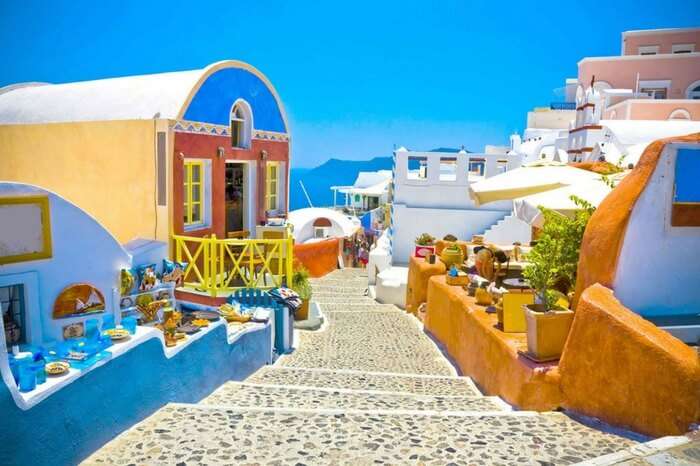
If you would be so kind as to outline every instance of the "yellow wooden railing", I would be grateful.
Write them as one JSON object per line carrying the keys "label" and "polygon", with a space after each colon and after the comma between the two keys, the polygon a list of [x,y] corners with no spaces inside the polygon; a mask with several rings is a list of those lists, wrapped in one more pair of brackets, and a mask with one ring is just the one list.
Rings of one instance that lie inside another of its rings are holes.
{"label": "yellow wooden railing", "polygon": [[259,288],[268,289],[291,283],[293,255],[293,238],[289,230],[285,238],[279,239],[219,239],[214,235],[202,238],[179,235],[174,235],[176,261],[188,263],[184,273],[184,286],[216,296],[221,292],[233,291],[239,288]]}

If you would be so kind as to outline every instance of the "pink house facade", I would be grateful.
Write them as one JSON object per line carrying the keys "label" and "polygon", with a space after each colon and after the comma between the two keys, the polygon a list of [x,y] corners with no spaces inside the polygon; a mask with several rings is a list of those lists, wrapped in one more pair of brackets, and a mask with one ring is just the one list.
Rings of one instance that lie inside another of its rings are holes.
{"label": "pink house facade", "polygon": [[586,57],[578,63],[578,87],[576,95],[576,117],[569,131],[569,160],[588,160],[591,153],[598,153],[595,146],[609,141],[610,137],[604,123],[610,120],[642,120],[665,121],[661,126],[674,127],[673,121],[700,121],[700,28],[688,29],[666,29],[642,31],[629,31],[622,34],[622,55],[613,57]]}

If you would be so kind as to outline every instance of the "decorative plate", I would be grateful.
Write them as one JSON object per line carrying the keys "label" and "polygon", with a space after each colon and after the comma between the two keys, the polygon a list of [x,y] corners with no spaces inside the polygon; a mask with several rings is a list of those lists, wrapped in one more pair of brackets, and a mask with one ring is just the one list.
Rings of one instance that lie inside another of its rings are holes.
{"label": "decorative plate", "polygon": [[122,297],[120,303],[120,308],[123,309],[129,308],[134,306],[134,300],[130,297]]}
{"label": "decorative plate", "polygon": [[104,332],[103,333],[108,336],[114,341],[117,341],[126,339],[130,337],[130,334],[128,330],[124,329],[119,329],[113,328],[115,329],[109,329]]}
{"label": "decorative plate", "polygon": [[199,327],[205,327],[209,326],[210,322],[209,320],[205,319],[194,319],[191,323],[196,326]]}
{"label": "decorative plate", "polygon": [[195,319],[205,319],[211,321],[217,321],[220,319],[220,315],[218,312],[212,311],[196,311],[192,313],[192,315]]}
{"label": "decorative plate", "polygon": [[69,371],[70,365],[69,363],[61,361],[57,361],[55,362],[51,362],[46,364],[45,369],[46,374],[53,376],[61,375]]}

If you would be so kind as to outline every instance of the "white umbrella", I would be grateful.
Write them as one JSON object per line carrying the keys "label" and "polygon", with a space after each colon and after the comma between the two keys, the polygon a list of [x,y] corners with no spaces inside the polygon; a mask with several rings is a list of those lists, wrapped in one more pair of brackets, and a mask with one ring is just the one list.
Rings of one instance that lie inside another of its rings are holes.
{"label": "white umbrella", "polygon": [[[612,189],[599,175],[597,179],[587,180],[576,184],[519,198],[514,200],[514,212],[518,218],[536,227],[541,228],[544,222],[544,217],[538,206],[553,210],[565,216],[573,217],[580,207],[571,200],[571,196],[575,196],[584,200],[597,207]],[[614,183],[619,182],[621,176],[617,175],[611,179]]]}
{"label": "white umbrella", "polygon": [[572,167],[562,163],[545,161],[532,163],[516,169],[470,184],[469,190],[470,196],[477,205],[503,200],[510,200],[599,178],[599,174],[577,168]]}

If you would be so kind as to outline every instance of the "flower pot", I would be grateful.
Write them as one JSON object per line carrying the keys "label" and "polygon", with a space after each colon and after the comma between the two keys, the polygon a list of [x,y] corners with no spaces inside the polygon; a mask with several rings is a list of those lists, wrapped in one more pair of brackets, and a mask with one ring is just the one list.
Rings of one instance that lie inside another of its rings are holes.
{"label": "flower pot", "polygon": [[301,307],[298,309],[295,315],[295,320],[306,320],[308,319],[309,311],[309,305],[310,301],[308,299],[304,299],[303,298]]}
{"label": "flower pot", "polygon": [[435,252],[435,246],[433,245],[423,245],[415,244],[414,255],[415,256],[424,258],[430,254],[434,254]]}
{"label": "flower pot", "polygon": [[462,263],[464,259],[464,255],[461,248],[451,249],[453,248],[444,248],[440,255],[440,258],[445,264],[448,270],[449,270],[452,265],[458,265]]}
{"label": "flower pot", "polygon": [[573,320],[574,312],[569,310],[559,311],[560,310],[543,312],[544,308],[543,304],[529,304],[524,306],[527,330],[527,336],[528,350],[529,354],[538,360],[557,360],[561,355]]}

